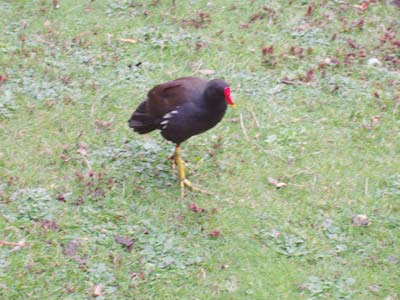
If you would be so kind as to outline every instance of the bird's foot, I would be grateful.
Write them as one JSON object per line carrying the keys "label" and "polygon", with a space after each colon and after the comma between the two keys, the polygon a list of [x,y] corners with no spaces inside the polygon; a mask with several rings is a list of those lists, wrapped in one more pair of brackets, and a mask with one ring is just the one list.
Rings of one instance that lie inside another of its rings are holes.
{"label": "bird's foot", "polygon": [[185,187],[187,187],[193,191],[200,193],[209,194],[207,195],[212,195],[212,193],[208,191],[202,189],[198,187],[193,185],[188,179],[184,178],[185,179],[181,179],[180,183],[181,189],[181,198],[184,199],[185,195]]}

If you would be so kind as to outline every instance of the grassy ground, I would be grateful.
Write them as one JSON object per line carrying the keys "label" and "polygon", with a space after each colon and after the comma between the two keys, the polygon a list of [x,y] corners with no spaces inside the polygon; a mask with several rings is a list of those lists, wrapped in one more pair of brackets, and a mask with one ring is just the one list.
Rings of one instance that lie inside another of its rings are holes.
{"label": "grassy ground", "polygon": [[[400,31],[399,10],[388,1],[177,1],[175,11],[169,1],[91,1],[63,0],[56,10],[52,1],[5,0],[0,3],[2,33],[0,37],[0,240],[19,243],[25,247],[0,246],[0,299],[141,299],[400,299],[400,158]],[[190,193],[184,202],[180,200],[177,178],[167,159],[174,149],[156,133],[140,137],[127,128],[127,120],[148,89],[160,82],[186,75],[223,78],[231,83],[238,109],[229,111],[218,127],[185,143],[183,149],[191,180],[214,192],[215,196]],[[358,214],[366,215],[363,225],[351,219]],[[277,190],[275,181],[288,184]]]}

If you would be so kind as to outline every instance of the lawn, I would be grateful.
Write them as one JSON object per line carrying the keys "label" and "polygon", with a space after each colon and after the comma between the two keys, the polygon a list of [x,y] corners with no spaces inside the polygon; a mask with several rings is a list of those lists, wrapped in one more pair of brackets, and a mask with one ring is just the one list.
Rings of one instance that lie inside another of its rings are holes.
{"label": "lawn", "polygon": [[[0,299],[7,299],[315,299],[400,299],[400,9],[388,1],[253,1],[204,0],[174,1],[88,0],[2,0],[0,6],[0,206]],[[237,109],[230,109],[217,127],[182,144],[189,180],[214,193],[210,195],[191,192],[181,201],[177,174],[168,158],[175,147],[155,132],[142,137],[126,126],[130,115],[153,85],[184,76],[223,78],[230,83]]]}

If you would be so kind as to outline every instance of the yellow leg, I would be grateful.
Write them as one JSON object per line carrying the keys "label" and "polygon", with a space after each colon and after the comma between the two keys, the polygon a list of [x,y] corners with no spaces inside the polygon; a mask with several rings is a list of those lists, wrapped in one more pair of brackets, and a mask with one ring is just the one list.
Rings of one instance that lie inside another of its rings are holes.
{"label": "yellow leg", "polygon": [[182,200],[185,196],[185,186],[186,186],[194,191],[200,192],[203,193],[210,194],[210,193],[192,185],[192,184],[185,176],[184,164],[180,154],[181,150],[180,146],[178,145],[177,144],[174,155],[174,159],[178,169],[179,179],[180,179],[181,195]]}

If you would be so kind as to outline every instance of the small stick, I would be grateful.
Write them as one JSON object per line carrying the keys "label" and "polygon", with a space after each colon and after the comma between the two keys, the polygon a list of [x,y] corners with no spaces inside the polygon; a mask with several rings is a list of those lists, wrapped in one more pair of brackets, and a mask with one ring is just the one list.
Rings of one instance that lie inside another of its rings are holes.
{"label": "small stick", "polygon": [[289,85],[299,86],[300,84],[296,82],[292,81],[288,79],[283,79],[282,78],[281,83]]}
{"label": "small stick", "polygon": [[240,115],[240,123],[244,136],[245,134],[246,139],[248,139],[248,136],[247,131],[244,125],[243,116],[241,112]]}
{"label": "small stick", "polygon": [[250,105],[251,112],[254,119],[257,127],[259,128],[260,126],[259,122],[254,111],[253,107],[251,106]]}
{"label": "small stick", "polygon": [[369,187],[368,176],[365,180],[365,184],[364,193],[366,197],[368,194]]}
{"label": "small stick", "polygon": [[0,241],[0,245],[15,247],[26,247],[30,245],[28,244],[26,244],[24,240],[19,241],[21,242],[15,243],[17,242],[12,242],[1,240]]}

